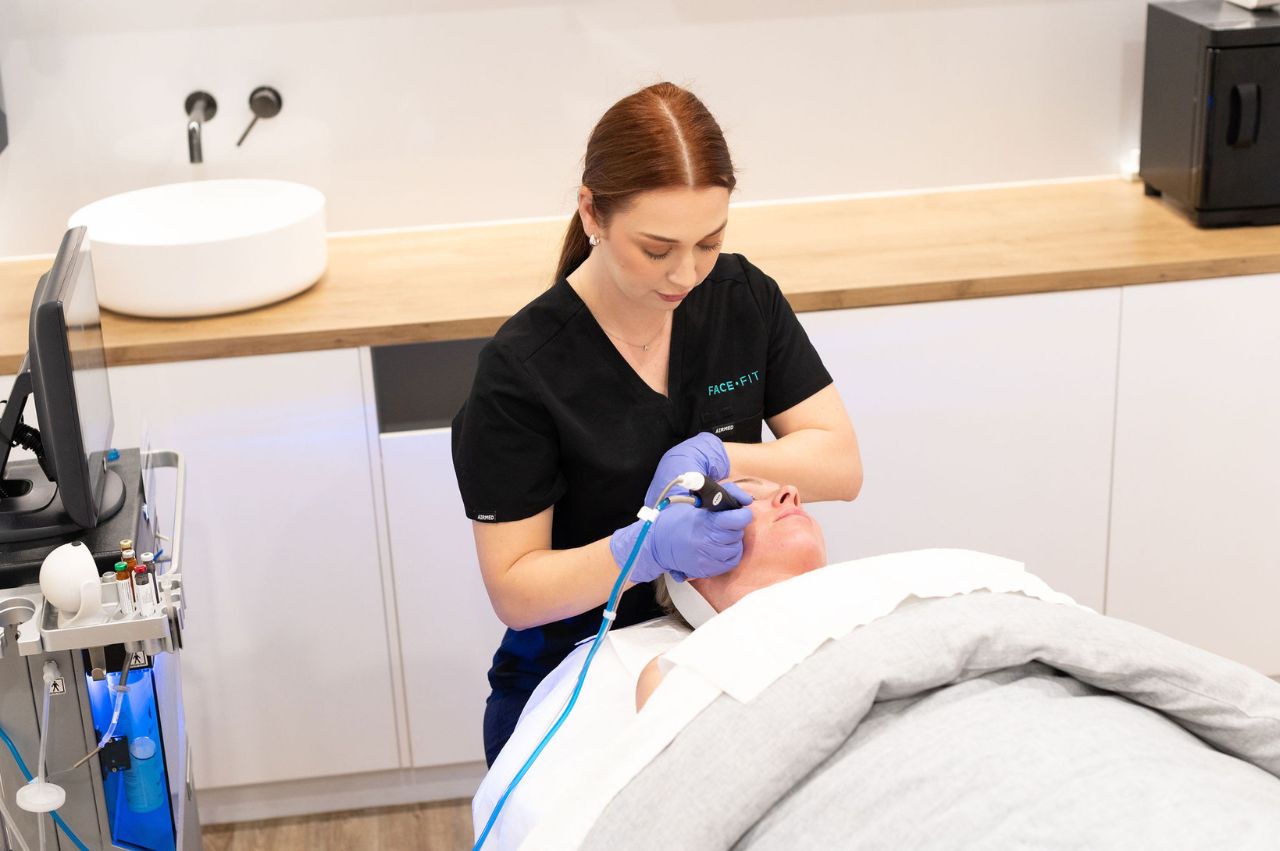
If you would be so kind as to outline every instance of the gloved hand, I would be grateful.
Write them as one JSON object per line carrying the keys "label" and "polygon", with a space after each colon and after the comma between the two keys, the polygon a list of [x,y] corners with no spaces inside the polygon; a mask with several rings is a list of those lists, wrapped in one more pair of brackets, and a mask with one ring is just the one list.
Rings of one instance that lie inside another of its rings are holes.
{"label": "gloved hand", "polygon": [[[722,486],[744,507],[736,509],[714,512],[685,503],[674,503],[661,511],[644,539],[629,578],[636,583],[651,581],[666,571],[679,581],[718,575],[736,567],[741,559],[743,548],[743,531],[753,518],[749,505],[753,498],[735,484],[726,482]],[[615,531],[610,539],[611,552],[620,569],[624,567],[644,524],[643,519]]]}
{"label": "gloved hand", "polygon": [[[659,461],[652,481],[646,493],[644,505],[656,508],[655,502],[664,487],[679,475],[688,472],[699,472],[712,481],[718,481],[728,475],[730,464],[723,442],[710,432],[703,432],[676,445],[667,451]],[[674,493],[684,492],[683,488],[676,487]]]}

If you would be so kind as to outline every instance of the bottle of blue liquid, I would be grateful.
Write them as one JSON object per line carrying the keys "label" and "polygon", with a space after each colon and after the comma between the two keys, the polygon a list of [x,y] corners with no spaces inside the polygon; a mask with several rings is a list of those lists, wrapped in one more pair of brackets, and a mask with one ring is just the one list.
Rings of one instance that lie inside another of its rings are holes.
{"label": "bottle of blue liquid", "polygon": [[129,745],[132,767],[124,772],[124,787],[127,807],[133,812],[138,813],[150,812],[163,805],[166,796],[162,761],[155,741],[146,735],[130,739]]}

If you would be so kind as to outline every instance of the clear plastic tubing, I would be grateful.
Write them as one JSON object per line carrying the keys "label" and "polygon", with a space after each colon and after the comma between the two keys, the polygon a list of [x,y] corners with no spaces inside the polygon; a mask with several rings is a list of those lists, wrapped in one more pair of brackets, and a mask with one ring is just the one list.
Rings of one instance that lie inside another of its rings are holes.
{"label": "clear plastic tubing", "polygon": [[[46,761],[49,733],[49,723],[50,701],[53,683],[58,674],[57,664],[52,661],[47,661],[44,666],[44,678],[45,686],[43,698],[40,741],[38,762],[36,770],[37,782],[44,784],[46,777]],[[41,851],[45,851],[47,839],[44,813],[38,813],[37,818],[39,830],[39,846]]]}

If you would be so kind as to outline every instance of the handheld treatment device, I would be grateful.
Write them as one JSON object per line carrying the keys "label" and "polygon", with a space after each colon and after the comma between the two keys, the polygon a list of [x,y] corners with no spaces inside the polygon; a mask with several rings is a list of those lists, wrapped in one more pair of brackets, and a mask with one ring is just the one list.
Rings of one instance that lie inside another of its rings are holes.
{"label": "handheld treatment device", "polygon": [[716,481],[706,478],[701,473],[685,473],[676,481],[692,493],[692,498],[678,495],[670,498],[668,502],[687,502],[714,512],[736,509],[742,507],[736,499]]}
{"label": "handheld treatment device", "polygon": [[[660,494],[655,507],[643,506],[637,514],[644,523],[630,554],[614,585],[604,611],[601,624],[584,663],[573,692],[560,715],[518,772],[500,798],[472,850],[480,851],[506,801],[549,742],[565,721],[575,705],[592,662],[608,630],[616,618],[616,609],[619,596],[649,530],[660,511],[675,502],[687,503],[711,511],[724,511],[742,507],[740,503],[718,483],[697,472],[688,472],[671,481]],[[705,610],[698,609],[703,622],[710,617],[704,610],[714,611],[706,601],[686,583],[672,581],[667,573],[662,578],[670,588],[681,586],[697,598]],[[687,489],[690,495],[679,494],[668,497],[668,493],[677,486]],[[691,608],[697,604],[689,601]]]}

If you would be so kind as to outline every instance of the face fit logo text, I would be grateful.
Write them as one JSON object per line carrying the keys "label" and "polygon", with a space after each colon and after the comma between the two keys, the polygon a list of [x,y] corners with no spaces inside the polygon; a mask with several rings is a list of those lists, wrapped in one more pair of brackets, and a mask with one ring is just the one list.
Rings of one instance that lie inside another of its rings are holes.
{"label": "face fit logo text", "polygon": [[712,396],[732,392],[759,381],[759,370],[743,375],[736,379],[727,380],[717,384],[708,385],[708,397]]}

